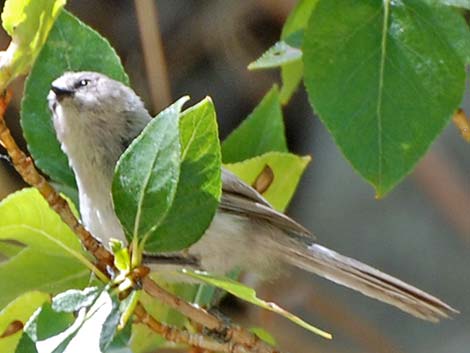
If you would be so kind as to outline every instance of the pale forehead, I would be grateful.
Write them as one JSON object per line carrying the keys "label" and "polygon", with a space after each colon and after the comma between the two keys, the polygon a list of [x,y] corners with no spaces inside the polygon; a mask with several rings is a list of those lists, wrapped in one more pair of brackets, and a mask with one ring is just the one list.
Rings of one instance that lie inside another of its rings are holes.
{"label": "pale forehead", "polygon": [[80,72],[66,72],[61,76],[57,78],[54,82],[69,83],[73,83],[85,79],[95,81],[101,79],[105,79],[106,77],[105,75],[95,72],[82,71]]}

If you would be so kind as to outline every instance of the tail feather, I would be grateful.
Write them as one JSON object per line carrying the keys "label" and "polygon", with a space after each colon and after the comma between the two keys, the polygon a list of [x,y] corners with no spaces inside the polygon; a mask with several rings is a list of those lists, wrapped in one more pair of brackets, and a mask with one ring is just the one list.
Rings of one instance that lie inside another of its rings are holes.
{"label": "tail feather", "polygon": [[367,265],[317,244],[313,244],[307,247],[303,243],[300,247],[296,240],[297,246],[291,244],[286,246],[283,250],[287,262],[298,267],[360,292],[365,295],[395,306],[404,311],[419,318],[437,323],[440,319],[447,318],[459,312],[435,297],[404,282]]}

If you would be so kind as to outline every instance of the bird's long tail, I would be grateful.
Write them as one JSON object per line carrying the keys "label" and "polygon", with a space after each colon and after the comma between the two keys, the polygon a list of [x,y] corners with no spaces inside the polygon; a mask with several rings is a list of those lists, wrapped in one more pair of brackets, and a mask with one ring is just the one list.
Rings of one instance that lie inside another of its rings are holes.
{"label": "bird's long tail", "polygon": [[287,262],[298,267],[360,292],[365,295],[395,306],[404,311],[421,319],[436,322],[443,318],[447,318],[459,312],[437,298],[402,281],[367,265],[317,244],[306,245],[303,240],[286,237],[290,239],[289,244],[284,244],[282,251]]}

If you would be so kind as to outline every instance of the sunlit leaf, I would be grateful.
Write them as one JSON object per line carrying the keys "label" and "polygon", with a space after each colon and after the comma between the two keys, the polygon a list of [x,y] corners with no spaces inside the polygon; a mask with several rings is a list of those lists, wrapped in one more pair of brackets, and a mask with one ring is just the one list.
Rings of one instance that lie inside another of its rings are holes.
{"label": "sunlit leaf", "polygon": [[302,56],[302,51],[299,49],[291,46],[284,41],[280,41],[276,43],[269,49],[259,58],[253,62],[248,65],[248,69],[251,70],[265,69],[278,67],[287,64],[300,60]]}
{"label": "sunlit leaf", "polygon": [[51,28],[56,18],[66,1],[64,0],[7,0],[4,5],[2,16],[2,24],[7,33],[13,38],[7,50],[0,53],[0,89],[3,91],[12,79],[27,72],[44,44]]}
{"label": "sunlit leaf", "polygon": [[64,292],[58,294],[53,298],[52,303],[52,308],[57,312],[73,312],[77,311],[82,308],[91,306],[101,292],[98,287],[88,287],[83,290],[70,289]]}
{"label": "sunlit leaf", "polygon": [[88,261],[76,236],[62,221],[58,215],[52,210],[36,189],[25,189],[9,196],[0,203],[0,239],[12,239],[26,245],[26,248],[6,262],[0,263],[0,281],[2,290],[0,292],[0,307],[23,293],[33,290],[38,290],[50,293],[55,293],[73,287],[81,287],[87,282],[90,272],[85,265]]}
{"label": "sunlit leaf", "polygon": [[182,270],[182,273],[222,289],[243,300],[263,308],[267,310],[272,311],[290,320],[296,324],[316,334],[328,339],[332,339],[332,335],[307,323],[298,317],[280,307],[276,304],[271,302],[267,302],[258,298],[254,289],[226,277],[206,274],[208,273],[198,271]]}
{"label": "sunlit leaf", "polygon": [[270,152],[254,158],[246,160],[242,162],[230,164],[224,166],[231,171],[247,183],[251,185],[257,178],[266,166],[269,166],[273,172],[274,176],[273,180],[263,195],[273,206],[276,210],[284,211],[288,205],[296,189],[302,175],[311,158],[308,156],[301,157],[290,153]]}
{"label": "sunlit leaf", "polygon": [[[35,311],[39,307],[45,302],[50,300],[49,294],[36,291],[32,292],[28,292],[15,299],[0,311],[0,335],[2,335],[11,323],[17,321],[21,322],[24,325]],[[22,335],[22,330],[19,331],[6,337],[0,338],[0,352],[5,353],[13,353]]]}

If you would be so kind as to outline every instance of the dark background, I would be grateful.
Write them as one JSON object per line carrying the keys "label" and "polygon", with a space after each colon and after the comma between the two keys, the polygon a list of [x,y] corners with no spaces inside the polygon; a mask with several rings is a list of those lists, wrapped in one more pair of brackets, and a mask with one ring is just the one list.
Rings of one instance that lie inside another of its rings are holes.
{"label": "dark background", "polygon": [[[289,146],[294,153],[313,155],[313,161],[304,176],[288,213],[315,233],[322,244],[373,265],[436,295],[462,312],[453,320],[447,320],[437,325],[418,320],[390,307],[300,271],[294,271],[271,283],[257,285],[260,296],[274,301],[334,334],[334,341],[328,341],[309,333],[285,320],[250,306],[226,305],[226,309],[246,325],[263,326],[275,335],[282,349],[292,352],[365,353],[411,352],[416,353],[468,353],[470,349],[470,146],[463,141],[454,125],[448,126],[413,173],[383,200],[375,201],[372,189],[350,167],[308,104],[305,92],[302,87],[284,110]],[[277,40],[288,12],[295,4],[295,0],[246,0],[240,1],[218,0],[163,0],[154,2],[157,12],[150,14],[150,18],[158,18],[163,45],[146,45],[150,58],[145,65],[138,19],[133,1],[97,0],[70,0],[67,8],[110,40],[120,55],[135,89],[144,99],[151,113],[156,113],[165,98],[164,78],[148,74],[162,52],[165,57],[171,101],[189,93],[193,103],[209,94],[216,104],[222,139],[252,110],[274,82],[279,82],[278,71],[248,72],[246,66]],[[22,184],[3,161],[0,167],[0,197],[4,196]],[[10,110],[9,121],[20,138],[17,115],[22,83],[16,82],[14,108]],[[151,32],[148,21],[140,19],[144,32]],[[8,43],[8,38],[3,33],[0,39],[4,49]],[[464,105],[470,113],[470,102],[467,91]],[[158,84],[152,94],[151,83]],[[152,0],[135,0],[147,3]]]}

